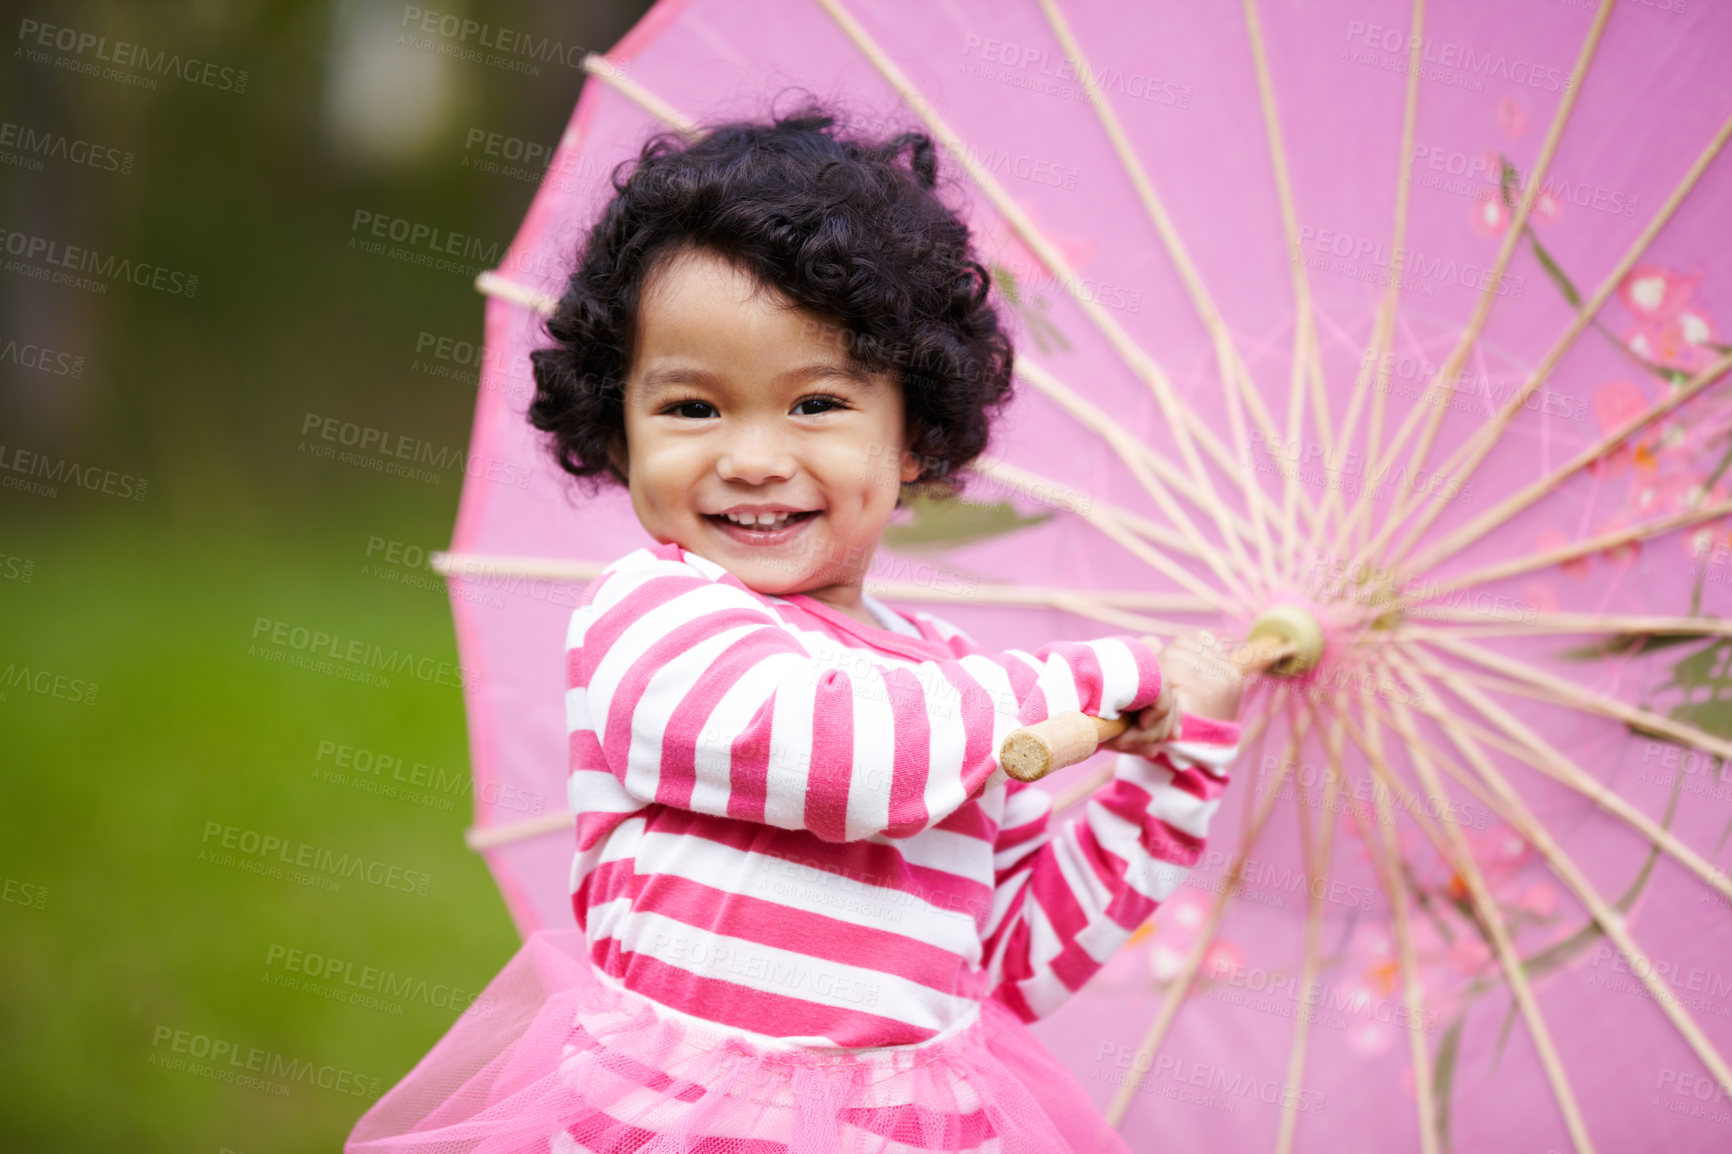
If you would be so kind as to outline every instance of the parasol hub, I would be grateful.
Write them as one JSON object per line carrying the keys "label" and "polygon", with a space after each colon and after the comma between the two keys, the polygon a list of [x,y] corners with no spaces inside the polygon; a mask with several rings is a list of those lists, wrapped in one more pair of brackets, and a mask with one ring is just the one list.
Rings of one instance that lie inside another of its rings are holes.
{"label": "parasol hub", "polygon": [[1295,677],[1307,673],[1317,665],[1324,652],[1324,631],[1316,616],[1305,607],[1294,604],[1281,604],[1266,609],[1253,620],[1247,635],[1247,642],[1273,641],[1292,651],[1267,665],[1265,672],[1276,676]]}

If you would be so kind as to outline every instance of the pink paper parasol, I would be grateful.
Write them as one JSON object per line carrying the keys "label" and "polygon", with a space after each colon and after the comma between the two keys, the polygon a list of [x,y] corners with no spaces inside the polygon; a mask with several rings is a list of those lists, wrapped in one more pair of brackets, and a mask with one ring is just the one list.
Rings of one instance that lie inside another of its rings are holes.
{"label": "pink paper parasol", "polygon": [[[875,564],[869,592],[932,609],[1001,649],[1116,632],[1207,627],[1234,636],[1271,605],[1300,605],[1326,628],[1324,660],[1304,678],[1265,681],[1251,698],[1238,816],[1223,814],[1205,863],[1102,974],[1037,1029],[1138,1149],[1722,1150],[1732,1119],[1732,885],[1722,864],[1732,812],[1732,647],[1729,347],[1722,342],[1732,175],[1718,155],[1732,129],[1732,9],[1705,3],[1412,3],[865,5],[663,0],[593,74],[526,221],[501,268],[486,276],[488,353],[449,574],[464,661],[478,808],[472,843],[487,854],[520,930],[571,925],[561,643],[579,582],[646,540],[622,493],[592,502],[571,496],[524,417],[528,359],[613,169],[655,131],[764,113],[789,86],[841,103],[872,133],[921,127],[937,138],[1019,334],[1019,396],[960,503],[914,503]],[[1061,805],[1087,796],[1092,770],[1072,770]]]}

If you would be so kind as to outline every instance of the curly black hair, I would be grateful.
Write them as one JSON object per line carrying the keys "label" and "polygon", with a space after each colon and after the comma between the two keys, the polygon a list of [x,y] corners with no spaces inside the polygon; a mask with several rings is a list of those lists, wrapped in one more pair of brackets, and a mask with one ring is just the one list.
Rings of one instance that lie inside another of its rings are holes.
{"label": "curly black hair", "polygon": [[608,482],[627,483],[608,453],[624,446],[623,385],[630,369],[641,288],[660,263],[688,246],[714,251],[841,333],[853,364],[869,372],[892,372],[903,387],[906,441],[924,467],[912,485],[930,493],[955,495],[962,488],[956,471],[985,451],[992,410],[1010,400],[1014,348],[989,297],[992,280],[971,249],[969,229],[938,196],[938,160],[930,137],[910,131],[879,141],[850,136],[835,113],[810,100],[788,116],[717,124],[694,143],[669,132],[652,138],[611,176],[615,193],[581,247],[575,269],[545,331],[557,344],[531,353],[537,392],[528,415],[565,471],[596,489]]}

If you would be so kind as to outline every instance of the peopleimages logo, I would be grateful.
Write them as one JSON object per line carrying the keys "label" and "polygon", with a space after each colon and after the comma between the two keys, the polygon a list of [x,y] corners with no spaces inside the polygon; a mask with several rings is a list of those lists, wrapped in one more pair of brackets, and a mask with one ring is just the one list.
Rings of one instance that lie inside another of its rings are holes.
{"label": "peopleimages logo", "polygon": [[1102,1067],[1109,1064],[1127,1076],[1132,1072],[1144,1076],[1144,1084],[1158,1083],[1164,1079],[1209,1091],[1228,1100],[1255,1100],[1262,1104],[1314,1115],[1323,1113],[1327,1097],[1326,1092],[1286,1084],[1219,1065],[1201,1063],[1166,1052],[1159,1055],[1134,1050],[1128,1045],[1104,1040],[1097,1045],[1095,1078],[1121,1084],[1129,1077],[1102,1079]]}
{"label": "peopleimages logo", "polygon": [[379,240],[388,240],[438,255],[460,257],[480,265],[490,266],[498,262],[503,246],[497,241],[486,241],[479,237],[404,218],[357,208],[352,217],[351,232]]}
{"label": "peopleimages logo", "polygon": [[427,791],[418,796],[438,795],[436,808],[452,809],[446,797],[473,798],[480,804],[537,815],[545,811],[548,798],[544,793],[490,779],[479,784],[468,770],[452,770],[397,755],[322,738],[316,746],[314,777],[331,776],[343,779],[338,784],[369,782],[373,786],[363,792],[411,795],[416,791]]}
{"label": "peopleimages logo", "polygon": [[415,976],[400,975],[389,969],[362,964],[318,952],[272,943],[266,948],[266,981],[273,985],[309,993],[358,1006],[402,1014],[404,1002],[418,1002],[431,1008],[463,1012],[475,1006],[485,1018],[487,1005],[476,1003],[481,993]]}
{"label": "peopleimages logo", "polygon": [[[1018,44],[970,34],[966,39],[963,54],[980,62],[972,69],[962,66],[969,74],[1006,82],[1016,77],[1025,81],[1014,85],[1052,92],[1070,99],[1087,99],[1081,83],[1084,74],[1079,74],[1069,57],[1041,46]],[[1127,70],[1121,67],[1095,69],[1083,63],[1085,76],[1108,96],[1119,95],[1179,109],[1189,109],[1193,94],[1191,86],[1159,77],[1153,71]],[[991,71],[990,65],[998,65],[1004,70],[996,74]]]}
{"label": "peopleimages logo", "polygon": [[286,1097],[295,1083],[369,1099],[378,1098],[384,1086],[381,1078],[363,1075],[344,1067],[294,1058],[282,1053],[159,1023],[153,1033],[149,1064],[167,1069],[196,1073],[220,1081]]}
{"label": "peopleimages logo", "polygon": [[43,171],[45,158],[106,171],[128,174],[133,170],[134,153],[54,132],[8,121],[0,121],[0,163],[7,163],[33,171]]}
{"label": "peopleimages logo", "polygon": [[287,877],[284,868],[323,876],[316,888],[339,893],[341,880],[356,880],[385,889],[421,896],[428,895],[432,875],[428,872],[411,869],[368,857],[211,820],[205,822],[197,860],[220,866],[240,866],[246,872],[276,876],[302,884],[299,879]]}
{"label": "peopleimages logo", "polygon": [[199,276],[153,263],[100,252],[87,246],[69,244],[59,239],[0,228],[0,252],[17,260],[7,262],[6,271],[99,293],[106,293],[109,282],[127,282],[140,287],[189,298],[196,296]]}
{"label": "peopleimages logo", "polygon": [[[1418,42],[1422,78],[1435,79],[1479,91],[1487,80],[1533,87],[1544,92],[1567,93],[1570,87],[1570,76],[1563,70],[1494,51],[1479,51],[1471,46],[1423,35]],[[1351,19],[1347,26],[1345,40],[1349,46],[1365,51],[1386,53],[1397,66],[1390,69],[1404,74],[1414,45],[1413,38],[1402,30]],[[1362,59],[1360,63],[1380,63],[1374,59]]]}
{"label": "peopleimages logo", "polygon": [[[1418,186],[1469,197],[1499,191],[1504,174],[1495,154],[1487,152],[1472,156],[1462,151],[1416,142],[1413,153],[1414,178]],[[1550,196],[1560,203],[1622,217],[1635,218],[1640,206],[1640,198],[1587,181],[1573,180],[1549,171],[1540,186],[1540,194]]]}
{"label": "peopleimages logo", "polygon": [[422,681],[457,688],[472,688],[479,683],[478,675],[466,672],[455,663],[351,637],[261,616],[255,618],[251,636],[257,650],[272,647],[280,651],[293,651],[341,662],[359,669],[408,674]]}
{"label": "peopleimages logo", "polygon": [[[584,59],[593,50],[585,46],[489,23],[452,13],[405,5],[400,22],[399,44],[459,60],[479,63],[532,77],[540,77],[540,64],[550,64],[581,71]],[[613,64],[617,71],[629,72],[630,60]]]}
{"label": "peopleimages logo", "polygon": [[[51,497],[59,495],[57,485],[75,485],[86,490],[135,501],[144,501],[149,487],[149,480],[93,465],[87,466],[65,458],[57,458],[38,452],[0,444],[0,487],[19,489]],[[36,482],[25,478],[41,478]]]}
{"label": "peopleimages logo", "polygon": [[[238,94],[245,93],[249,72],[163,50],[153,51],[145,46],[70,27],[23,19],[19,25],[17,53],[34,63],[52,63],[72,71],[99,74],[105,79],[123,80],[154,90],[156,77],[174,76],[186,82]],[[70,55],[57,58],[48,55],[51,51]]]}
{"label": "peopleimages logo", "polygon": [[15,689],[76,704],[94,705],[97,699],[98,683],[51,670],[20,664],[13,661],[0,670],[0,701],[8,700],[11,691]]}
{"label": "peopleimages logo", "polygon": [[1389,251],[1383,241],[1305,224],[1301,225],[1298,244],[1292,258],[1310,268],[1385,284],[1398,275],[1403,288],[1424,290],[1416,281],[1451,283],[1475,290],[1493,289],[1498,295],[1521,300],[1525,292],[1525,276],[1497,272],[1492,266],[1457,260],[1450,255],[1434,255],[1403,246]]}
{"label": "peopleimages logo", "polygon": [[19,367],[57,376],[65,376],[75,379],[81,379],[85,363],[84,356],[54,349],[31,343],[20,343],[14,338],[0,338],[0,363],[11,363]]}
{"label": "peopleimages logo", "polygon": [[438,483],[439,474],[431,470],[458,469],[471,478],[527,489],[533,477],[527,465],[446,446],[442,447],[426,440],[338,418],[309,412],[303,415],[299,451],[312,455],[411,479]]}

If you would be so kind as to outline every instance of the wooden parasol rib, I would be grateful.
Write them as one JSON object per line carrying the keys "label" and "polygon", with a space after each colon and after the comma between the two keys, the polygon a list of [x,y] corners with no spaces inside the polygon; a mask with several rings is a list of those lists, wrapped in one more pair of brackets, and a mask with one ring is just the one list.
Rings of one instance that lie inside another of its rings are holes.
{"label": "wooden parasol rib", "polygon": [[[1299,818],[1307,878],[1308,904],[1300,988],[1302,1005],[1306,1006],[1317,979],[1325,894],[1337,820],[1336,801],[1346,773],[1342,756],[1342,728],[1339,716],[1326,734],[1318,718],[1315,704],[1306,703],[1314,729],[1324,734],[1324,744],[1329,770],[1325,785],[1319,835],[1313,847],[1304,782],[1296,779],[1299,804],[1295,807]],[[1296,1013],[1285,1086],[1295,1088],[1302,1087],[1311,1014],[1301,1011]],[[1298,1120],[1298,1094],[1284,1093],[1275,1154],[1291,1154]]]}
{"label": "wooden parasol rib", "polygon": [[[1289,383],[1287,442],[1296,443],[1301,440],[1305,388],[1308,380],[1319,434],[1324,443],[1325,459],[1335,456],[1332,429],[1323,383],[1321,363],[1308,278],[1300,254],[1300,238],[1294,199],[1289,178],[1274,89],[1263,44],[1255,0],[1242,0],[1249,42],[1286,241],[1296,311],[1293,355]],[[1284,575],[1290,577],[1297,562],[1298,531],[1295,521],[1295,487],[1289,485],[1284,492],[1285,531],[1288,550]]]}
{"label": "wooden parasol rib", "polygon": [[[1527,398],[1550,376],[1561,359],[1665,226],[1732,135],[1732,116],[1729,116],[1650,222],[1593,295],[1578,310],[1570,326],[1524,383],[1509,399],[1492,422],[1481,427],[1448,458],[1440,472],[1465,483],[1511,425]],[[1445,497],[1429,493],[1391,515],[1393,524],[1429,497],[1431,504],[1392,552],[1392,557],[1404,557],[1445,508]],[[1579,457],[1533,487],[1536,497],[1550,491],[1559,482],[1582,466]],[[1430,544],[1424,552],[1430,565],[1450,547],[1450,542],[1461,539],[1465,530],[1458,530],[1443,541]],[[1642,426],[1683,400],[1679,396],[1656,406],[1654,414],[1637,417],[1633,429]],[[1514,506],[1489,524],[1496,525],[1535,498],[1531,497],[1517,505],[1512,497],[1491,512]],[[1732,358],[1724,358],[1709,372],[1717,379]],[[1610,443],[1615,446],[1632,430],[1626,427]]]}
{"label": "wooden parasol rib", "polygon": [[[1223,585],[1243,601],[1247,596],[1243,583],[1219,552],[1205,541],[1196,525],[1177,503],[1166,483],[1155,473],[1170,466],[1126,434],[1119,422],[1113,421],[1045,371],[1019,357],[1015,370],[1087,427],[1103,438],[1157,504],[1177,527],[1194,554],[1206,563]],[[1237,533],[1229,534],[1229,540],[1236,548],[1238,541]]]}
{"label": "wooden parasol rib", "polygon": [[[1505,747],[1513,756],[1572,789],[1622,821],[1728,900],[1732,900],[1732,880],[1666,829],[1597,780],[1495,702],[1473,688],[1466,677],[1458,674],[1456,693],[1492,725],[1518,743],[1515,748]],[[1416,702],[1414,706],[1440,724],[1452,724],[1474,734],[1484,744],[1488,736],[1464,718],[1445,716],[1438,707]]]}
{"label": "wooden parasol rib", "polygon": [[[1732,369],[1732,354],[1727,354],[1699,373],[1681,388],[1658,400],[1630,418],[1548,475],[1537,480],[1459,528],[1428,545],[1404,565],[1419,572],[1432,568],[1550,493],[1571,476],[1609,454],[1631,437],[1700,393]],[[1475,467],[1485,456],[1481,451],[1473,460]],[[1542,378],[1536,376],[1529,381],[1536,386]],[[1732,128],[1732,118],[1728,119],[1728,128]]]}
{"label": "wooden parasol rib", "polygon": [[1557,565],[1732,514],[1732,497],[1613,531],[1565,545],[1485,566],[1462,575],[1452,576],[1426,585],[1420,596],[1401,594],[1379,612],[1401,611],[1411,606],[1473,586]]}
{"label": "wooden parasol rib", "polygon": [[[1550,612],[1524,611],[1524,618],[1485,626],[1478,632],[1483,635],[1511,634],[1650,634],[1663,635],[1696,634],[1715,636],[1732,635],[1732,619],[1694,616],[1643,616],[1615,614]],[[1420,605],[1408,611],[1407,618],[1466,623],[1484,623],[1487,614],[1470,608]],[[1455,629],[1453,636],[1469,636],[1466,632]]]}
{"label": "wooden parasol rib", "polygon": [[[1544,857],[1554,872],[1583,903],[1595,921],[1630,962],[1630,971],[1643,981],[1658,1006],[1720,1085],[1732,1085],[1732,1069],[1657,972],[1652,962],[1629,934],[1624,916],[1608,904],[1517,795],[1489,757],[1466,732],[1452,728],[1448,736],[1491,789],[1497,800],[1491,807]],[[1417,668],[1397,654],[1390,655],[1393,662],[1409,670],[1418,682],[1426,681]],[[1445,684],[1451,684],[1451,674],[1428,661]]]}
{"label": "wooden parasol rib", "polygon": [[[1515,950],[1506,925],[1461,830],[1453,824],[1444,825],[1441,840],[1432,822],[1419,820],[1423,809],[1413,813],[1417,823],[1432,836],[1441,853],[1467,888],[1480,922],[1490,937],[1514,999],[1520,1011],[1578,1154],[1592,1154],[1593,1148],[1571,1086],[1534,996],[1521,959]],[[1404,731],[1411,763],[1427,793],[1441,801],[1448,797],[1432,765],[1427,745]],[[1370,748],[1362,733],[1344,716],[1345,723],[1362,749]],[[1405,709],[1402,702],[1392,699],[1393,704]]]}
{"label": "wooden parasol rib", "polygon": [[[1040,0],[1041,7],[1088,97],[1117,156],[1163,244],[1174,267],[1212,341],[1223,381],[1232,387],[1227,391],[1228,415],[1236,449],[1242,460],[1249,461],[1251,449],[1246,435],[1243,405],[1249,404],[1266,437],[1274,436],[1274,422],[1253,384],[1210,293],[1112,107],[1101,88],[1056,0]],[[1251,516],[1265,572],[1274,567],[1273,547],[1263,515],[1264,494],[1245,471],[1238,474]],[[1308,507],[1307,511],[1315,521],[1316,511]]]}
{"label": "wooden parasol rib", "polygon": [[[1386,414],[1391,365],[1385,362],[1392,347],[1401,278],[1399,270],[1391,267],[1376,317],[1373,338],[1366,355],[1376,367],[1372,373],[1362,357],[1346,419],[1342,443],[1351,445],[1368,380],[1375,379],[1371,415],[1368,427],[1366,459],[1374,462],[1379,456]],[[1409,33],[1409,55],[1394,219],[1390,253],[1403,253],[1413,168],[1414,143],[1425,20],[1425,0],[1414,0]],[[1326,513],[1340,511],[1338,468],[1335,482],[1325,500]],[[1339,539],[1352,540],[1359,526],[1345,525],[1338,534]],[[1321,542],[1314,537],[1311,549],[1320,550]],[[1357,544],[1364,545],[1362,533]]]}
{"label": "wooden parasol rib", "polygon": [[558,298],[534,288],[517,283],[494,270],[486,270],[477,275],[475,282],[476,289],[485,295],[511,302],[536,312],[545,317],[552,317],[558,308]]}
{"label": "wooden parasol rib", "polygon": [[[1180,1010],[1227,908],[1237,892],[1251,850],[1270,813],[1288,770],[1297,763],[1302,734],[1294,710],[1290,709],[1289,753],[1280,771],[1261,793],[1246,790],[1247,819],[1242,827],[1240,843],[1226,873],[1225,883],[1216,893],[1204,922],[1137,1051],[1123,1085],[1119,1088],[1103,1116],[1108,1124],[1117,1127],[1126,1115],[1154,1055]],[[1257,804],[1252,815],[1253,798]]]}
{"label": "wooden parasol rib", "polygon": [[587,54],[583,61],[583,67],[588,74],[596,76],[653,116],[667,124],[689,141],[701,137],[701,131],[696,122],[682,114],[670,104],[633,80],[606,58],[597,54]]}
{"label": "wooden parasol rib", "polygon": [[973,474],[1022,493],[1041,503],[1061,507],[1087,520],[1091,511],[1098,509],[1108,518],[1171,551],[1188,556],[1197,556],[1190,542],[1170,528],[1145,518],[1138,517],[1121,506],[1101,500],[1084,492],[996,457],[982,455],[963,468],[963,472]]}
{"label": "wooden parasol rib", "polygon": [[1455,726],[1484,745],[1493,746],[1577,792],[1629,827],[1732,902],[1732,882],[1674,835],[1582,771],[1557,750],[1544,742],[1489,699],[1463,692],[1462,696],[1486,719],[1503,731],[1503,737],[1459,716],[1444,713],[1436,707],[1415,701],[1414,708],[1439,724]]}
{"label": "wooden parasol rib", "polygon": [[[1505,233],[1504,240],[1467,325],[1415,409],[1403,423],[1383,463],[1390,467],[1417,422],[1429,412],[1420,438],[1409,455],[1409,474],[1423,467],[1448,407],[1432,403],[1433,390],[1454,391],[1458,375],[1489,317],[1499,286],[1517,247],[1584,82],[1588,70],[1616,0],[1601,0],[1542,148],[1530,172],[1522,198]],[[1388,519],[1363,552],[1376,555],[1383,549],[1404,512],[1405,501],[1398,492]],[[1366,492],[1362,490],[1360,504],[1364,503]],[[1382,475],[1374,464],[1373,475]]]}
{"label": "wooden parasol rib", "polygon": [[[1388,790],[1373,789],[1382,849],[1373,848],[1370,834],[1361,827],[1364,844],[1383,885],[1392,912],[1397,949],[1403,981],[1403,995],[1409,1022],[1425,1022],[1424,991],[1419,975],[1407,904],[1407,889],[1400,870],[1401,859]],[[1437,1115],[1429,1054],[1421,1029],[1408,1028],[1410,1056],[1413,1066],[1421,1154],[1438,1154]],[[1365,716],[1368,755],[1387,765],[1384,756],[1380,725],[1368,709]]]}
{"label": "wooden parasol rib", "polygon": [[1414,628],[1407,631],[1413,638],[1425,640],[1458,657],[1553,693],[1579,708],[1621,721],[1644,732],[1685,743],[1724,759],[1732,758],[1732,742],[1714,736],[1699,728],[1617,700],[1513,659],[1431,629]]}
{"label": "wooden parasol rib", "polygon": [[[1400,868],[1401,858],[1394,830],[1396,819],[1391,810],[1391,799],[1398,799],[1446,863],[1453,865],[1453,848],[1436,825],[1426,817],[1424,806],[1407,788],[1387,758],[1371,702],[1364,701],[1365,730],[1344,718],[1344,727],[1365,756],[1381,788],[1373,789],[1387,862],[1372,854],[1374,865],[1379,867],[1385,891],[1393,895],[1391,908],[1399,908],[1397,943],[1404,976],[1404,992],[1410,1021],[1417,1015],[1423,1023],[1423,992],[1407,914],[1406,891]],[[1410,1050],[1414,1063],[1416,1095],[1422,1148],[1427,1154],[1436,1154],[1438,1116],[1431,1079],[1429,1055],[1417,1030],[1410,1030]]]}

